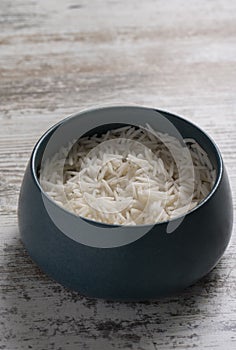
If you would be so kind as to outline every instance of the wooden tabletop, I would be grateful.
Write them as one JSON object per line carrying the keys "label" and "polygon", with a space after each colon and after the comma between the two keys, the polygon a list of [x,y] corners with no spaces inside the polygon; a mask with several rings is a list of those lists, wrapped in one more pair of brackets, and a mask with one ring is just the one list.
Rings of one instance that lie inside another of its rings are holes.
{"label": "wooden tabletop", "polygon": [[161,108],[179,114],[196,123],[212,136],[220,148],[229,174],[235,203],[236,179],[236,2],[229,0],[158,1],[112,0],[39,0],[1,0],[0,9],[0,272],[0,349],[13,350],[74,350],[90,349],[95,350],[132,349],[136,350],[185,349],[189,348],[230,350],[236,348],[236,263],[235,259],[236,239],[234,230],[230,245],[217,267],[205,278],[178,296],[154,302],[138,303],[122,303],[91,300],[65,289],[45,275],[30,259],[20,240],[17,223],[17,202],[24,170],[35,142],[48,128],[66,116],[86,108],[115,104],[137,104]]}

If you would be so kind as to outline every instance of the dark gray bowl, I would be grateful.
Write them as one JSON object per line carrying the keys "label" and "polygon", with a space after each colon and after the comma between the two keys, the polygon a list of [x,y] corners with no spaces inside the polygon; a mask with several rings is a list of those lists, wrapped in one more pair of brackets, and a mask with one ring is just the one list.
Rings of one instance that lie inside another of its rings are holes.
{"label": "dark gray bowl", "polygon": [[[119,300],[138,300],[153,299],[175,293],[190,285],[208,273],[217,263],[222,256],[230,240],[233,218],[231,193],[227,175],[219,150],[211,139],[201,130],[191,123],[177,116],[162,111],[140,107],[109,107],[80,113],[61,121],[42,136],[33,150],[23,181],[19,201],[19,227],[22,240],[33,260],[49,275],[62,284],[87,296]],[[147,122],[160,131],[165,131],[178,137],[193,137],[206,151],[217,172],[217,179],[211,192],[199,205],[186,215],[171,221],[153,225],[133,226],[119,226],[102,224],[79,217],[61,208],[46,195],[39,184],[38,175],[42,157],[51,155],[70,140],[91,131],[102,132],[119,124],[143,125]]]}

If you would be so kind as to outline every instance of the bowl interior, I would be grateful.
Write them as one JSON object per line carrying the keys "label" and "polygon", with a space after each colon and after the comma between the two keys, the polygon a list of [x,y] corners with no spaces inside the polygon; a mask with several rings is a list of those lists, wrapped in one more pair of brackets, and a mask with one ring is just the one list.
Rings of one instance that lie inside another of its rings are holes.
{"label": "bowl interior", "polygon": [[[209,195],[205,198],[204,202],[208,199],[215,190],[220,179],[222,171],[222,159],[215,143],[199,128],[185,119],[163,111],[140,107],[122,107],[110,107],[87,111],[65,119],[53,127],[42,136],[35,148],[33,154],[32,170],[39,187],[43,191],[39,183],[39,171],[42,161],[50,157],[57,152],[62,146],[66,146],[68,142],[74,139],[78,140],[81,136],[90,136],[96,133],[101,134],[111,129],[117,128],[126,125],[140,126],[145,127],[147,123],[155,130],[174,136],[183,144],[183,138],[194,138],[206,152],[212,164],[216,171],[216,181]],[[193,209],[197,209],[201,203]]]}

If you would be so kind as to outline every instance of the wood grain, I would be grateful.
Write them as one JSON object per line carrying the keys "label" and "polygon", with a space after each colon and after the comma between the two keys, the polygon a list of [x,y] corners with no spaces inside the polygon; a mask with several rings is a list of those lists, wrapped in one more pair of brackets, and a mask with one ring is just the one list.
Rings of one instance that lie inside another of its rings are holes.
{"label": "wood grain", "polygon": [[1,0],[0,11],[0,245],[0,349],[15,350],[35,349],[72,350],[76,349],[109,350],[117,349],[128,350],[190,349],[188,348],[230,350],[236,347],[236,268],[235,253],[236,245],[235,230],[229,247],[217,267],[205,278],[176,297],[145,303],[116,303],[99,300],[91,300],[65,289],[44,275],[30,259],[25,251],[19,238],[16,215],[18,195],[25,167],[35,142],[47,128],[69,114],[93,106],[130,103],[157,107],[181,114],[206,130],[214,139],[222,152],[231,182],[233,197],[236,204],[236,105],[235,101],[236,81],[236,2],[228,0],[212,1],[195,0],[187,2],[183,0],[163,1],[147,0],[139,3],[135,1],[95,0],[88,2],[84,0],[42,0],[37,2],[32,0]]}

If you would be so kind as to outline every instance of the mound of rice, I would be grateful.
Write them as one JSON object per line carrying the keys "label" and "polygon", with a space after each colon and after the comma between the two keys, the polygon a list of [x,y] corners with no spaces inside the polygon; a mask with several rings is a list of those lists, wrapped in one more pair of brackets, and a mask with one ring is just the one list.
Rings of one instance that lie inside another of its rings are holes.
{"label": "mound of rice", "polygon": [[215,171],[206,153],[194,139],[185,139],[183,145],[175,137],[155,131],[148,124],[146,128],[127,126],[117,129],[110,130],[102,135],[95,135],[70,142],[66,147],[62,147],[52,158],[48,159],[41,165],[40,176],[40,183],[43,189],[57,204],[78,215],[89,219],[109,224],[128,225],[134,225],[151,224],[168,220],[183,215],[192,209],[208,195],[214,184],[216,176]]}

